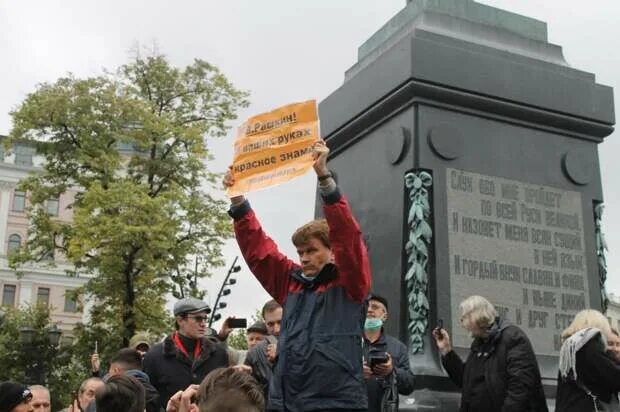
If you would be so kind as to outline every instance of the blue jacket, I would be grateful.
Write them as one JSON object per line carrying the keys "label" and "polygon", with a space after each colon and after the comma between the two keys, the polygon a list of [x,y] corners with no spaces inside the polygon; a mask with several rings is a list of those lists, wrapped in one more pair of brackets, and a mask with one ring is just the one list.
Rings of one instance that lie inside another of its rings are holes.
{"label": "blue jacket", "polygon": [[304,279],[300,266],[279,252],[276,245],[263,231],[248,202],[230,212],[235,219],[236,237],[244,257],[253,273],[275,300],[283,305],[283,320],[278,343],[278,357],[274,370],[269,395],[269,410],[285,411],[340,410],[367,410],[366,388],[362,370],[362,333],[366,313],[365,300],[370,290],[370,269],[366,250],[358,223],[354,220],[346,199],[337,190],[325,197],[324,213],[330,229],[329,237],[336,264],[327,264],[314,279]]}

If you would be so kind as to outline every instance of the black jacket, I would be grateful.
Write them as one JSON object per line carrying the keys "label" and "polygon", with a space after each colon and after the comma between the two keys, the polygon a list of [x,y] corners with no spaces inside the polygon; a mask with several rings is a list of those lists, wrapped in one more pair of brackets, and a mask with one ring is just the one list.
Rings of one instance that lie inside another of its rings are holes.
{"label": "black jacket", "polygon": [[[579,380],[602,401],[607,402],[620,391],[620,364],[609,354],[605,352],[604,344],[600,338],[594,337],[576,353],[576,368]],[[594,411],[593,399],[586,394],[584,390],[579,388],[573,380],[563,380],[559,376],[556,397],[556,412],[583,412]]]}
{"label": "black jacket", "polygon": [[206,338],[201,339],[202,348],[199,357],[193,363],[189,358],[176,348],[171,336],[167,336],[164,341],[153,346],[144,357],[143,366],[150,379],[151,384],[156,388],[160,396],[160,405],[165,409],[168,401],[177,391],[186,389],[191,384],[200,384],[206,375],[213,370],[222,367],[228,367],[228,356],[224,346]]}
{"label": "black jacket", "polygon": [[[414,386],[414,376],[410,368],[409,358],[406,346],[395,338],[382,333],[377,341],[374,342],[364,339],[364,359],[368,360],[372,354],[378,354],[387,352],[391,355],[393,366],[393,374],[387,377],[372,377],[366,381],[367,385],[368,401],[368,412],[381,412],[381,402],[392,384],[395,383],[398,393],[408,395],[413,392]],[[396,393],[396,403],[398,402],[398,397]]]}
{"label": "black jacket", "polygon": [[476,337],[471,346],[471,350],[467,361],[463,363],[459,356],[452,350],[442,358],[442,363],[452,381],[462,389],[462,395],[460,412],[475,412],[467,409],[468,400],[467,396],[474,382],[471,376],[470,359],[475,356],[484,357],[484,382],[492,407],[488,412],[548,412],[539,369],[535,355],[529,339],[521,329],[503,320],[498,319],[491,332],[491,336],[486,341]]}

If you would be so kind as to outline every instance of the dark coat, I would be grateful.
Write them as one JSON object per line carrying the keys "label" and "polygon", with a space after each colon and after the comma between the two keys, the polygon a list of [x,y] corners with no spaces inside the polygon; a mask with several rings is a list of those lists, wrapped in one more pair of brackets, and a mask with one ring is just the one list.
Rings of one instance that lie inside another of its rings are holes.
{"label": "dark coat", "polygon": [[201,339],[202,348],[199,357],[193,362],[184,354],[176,348],[171,336],[167,336],[163,342],[154,345],[145,355],[143,363],[144,371],[148,374],[151,384],[158,390],[160,397],[160,405],[165,409],[168,401],[177,391],[186,389],[191,384],[200,384],[206,375],[213,370],[222,367],[228,367],[228,356],[224,346],[206,338]]}
{"label": "dark coat", "polygon": [[[602,401],[607,402],[620,391],[620,365],[611,355],[606,352],[602,340],[598,337],[594,337],[579,350],[576,355],[576,368],[579,380]],[[559,376],[556,397],[556,412],[582,412],[595,411],[592,399],[584,390],[579,388],[573,380],[563,380]]]}
{"label": "dark coat", "polygon": [[263,341],[259,343],[253,348],[249,350],[245,359],[244,363],[252,368],[252,375],[262,387],[266,400],[268,399],[269,389],[269,385],[271,381],[273,372],[273,365],[269,360],[266,353],[268,344],[277,344],[277,337],[269,335]]}
{"label": "dark coat", "polygon": [[360,227],[353,217],[347,201],[337,190],[324,197],[325,204],[323,210],[329,226],[329,237],[336,264],[327,264],[316,277],[309,279],[303,278],[300,266],[282,254],[273,241],[263,231],[259,222],[247,201],[230,212],[235,221],[235,235],[244,257],[252,272],[271,296],[283,306],[283,321],[278,343],[278,357],[273,373],[269,396],[269,409],[282,411],[343,410],[367,410],[366,391],[362,368],[362,346],[361,342],[366,311],[365,300],[370,290],[370,268],[366,249]]}
{"label": "dark coat", "polygon": [[381,406],[382,398],[390,388],[394,379],[399,394],[408,395],[414,391],[414,376],[410,368],[410,363],[407,348],[403,343],[392,337],[382,333],[377,341],[374,342],[364,339],[364,359],[368,359],[373,354],[388,353],[392,356],[393,370],[393,374],[385,378],[381,377],[372,377],[367,380],[367,389],[369,404],[368,412],[381,412]]}
{"label": "dark coat", "polygon": [[535,355],[529,339],[521,329],[503,320],[497,320],[495,327],[495,331],[487,341],[477,338],[472,343],[468,360],[464,364],[454,350],[442,357],[442,363],[452,381],[462,389],[462,395],[460,412],[475,412],[466,410],[468,401],[467,396],[474,382],[471,375],[470,359],[475,356],[484,357],[484,384],[493,407],[487,412],[548,412],[539,369]]}

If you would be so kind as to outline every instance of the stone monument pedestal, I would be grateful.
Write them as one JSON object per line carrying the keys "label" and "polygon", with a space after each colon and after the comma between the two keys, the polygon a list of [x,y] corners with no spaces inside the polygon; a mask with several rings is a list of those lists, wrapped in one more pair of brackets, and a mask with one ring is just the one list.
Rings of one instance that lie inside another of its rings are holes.
{"label": "stone monument pedestal", "polygon": [[415,393],[401,398],[401,410],[458,410],[459,393],[443,372],[430,332],[441,318],[458,352],[466,356],[471,340],[459,324],[458,303],[467,296],[480,293],[496,305],[500,313],[527,332],[535,349],[549,398],[554,396],[560,333],[581,308],[603,308],[605,270],[600,261],[600,247],[597,243],[597,208],[603,201],[597,147],[613,130],[614,116],[612,88],[596,84],[594,75],[570,67],[563,57],[561,47],[548,43],[546,23],[467,0],[413,0],[359,48],[358,61],[346,72],[344,84],[319,104],[322,132],[332,151],[330,163],[367,237],[376,292],[388,297],[392,309],[386,331],[408,344],[411,352],[411,365],[418,379]]}

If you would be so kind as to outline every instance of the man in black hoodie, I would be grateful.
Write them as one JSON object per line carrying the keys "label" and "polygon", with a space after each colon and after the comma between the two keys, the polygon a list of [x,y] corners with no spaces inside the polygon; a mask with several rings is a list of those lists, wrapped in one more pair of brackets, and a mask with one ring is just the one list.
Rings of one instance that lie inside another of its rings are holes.
{"label": "man in black hoodie", "polygon": [[159,393],[150,382],[149,376],[142,371],[142,356],[136,349],[126,348],[119,351],[110,361],[108,376],[123,375],[131,376],[141,383],[145,390],[146,412],[159,412],[162,410],[159,402]]}

